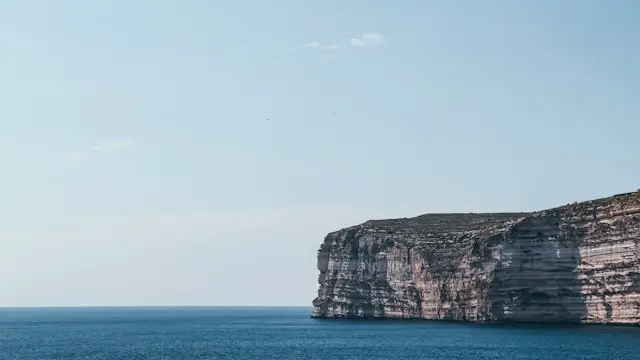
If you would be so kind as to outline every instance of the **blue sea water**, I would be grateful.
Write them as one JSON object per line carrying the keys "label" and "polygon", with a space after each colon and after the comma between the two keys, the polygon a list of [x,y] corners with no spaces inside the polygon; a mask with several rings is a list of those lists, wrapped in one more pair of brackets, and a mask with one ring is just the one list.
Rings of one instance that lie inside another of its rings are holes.
{"label": "blue sea water", "polygon": [[310,308],[80,308],[0,309],[0,360],[124,360],[163,359],[170,360],[239,359],[390,359],[547,359],[562,360],[585,359],[640,359],[640,329],[591,326],[489,325],[418,321],[375,321],[315,320],[309,318]]}

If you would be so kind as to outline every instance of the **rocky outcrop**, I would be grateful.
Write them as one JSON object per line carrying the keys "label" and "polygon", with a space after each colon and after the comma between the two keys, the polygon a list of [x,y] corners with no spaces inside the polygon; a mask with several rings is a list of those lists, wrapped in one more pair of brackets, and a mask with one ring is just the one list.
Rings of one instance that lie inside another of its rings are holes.
{"label": "rocky outcrop", "polygon": [[415,218],[371,221],[328,234],[318,252],[319,287],[318,296],[313,302],[313,317],[395,318],[471,321],[516,321],[592,323],[640,324],[640,191],[531,213],[465,214],[427,214]]}

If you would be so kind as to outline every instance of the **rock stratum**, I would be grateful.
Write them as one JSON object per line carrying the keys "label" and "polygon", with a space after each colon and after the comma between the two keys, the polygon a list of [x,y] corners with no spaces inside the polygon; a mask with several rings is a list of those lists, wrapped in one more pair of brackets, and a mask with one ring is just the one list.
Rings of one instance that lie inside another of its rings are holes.
{"label": "rock stratum", "polygon": [[453,214],[428,214],[412,218],[370,221],[328,234],[318,252],[319,289],[317,298],[313,300],[313,318],[383,318],[426,319],[483,322],[548,322],[640,325],[640,191],[531,213]]}

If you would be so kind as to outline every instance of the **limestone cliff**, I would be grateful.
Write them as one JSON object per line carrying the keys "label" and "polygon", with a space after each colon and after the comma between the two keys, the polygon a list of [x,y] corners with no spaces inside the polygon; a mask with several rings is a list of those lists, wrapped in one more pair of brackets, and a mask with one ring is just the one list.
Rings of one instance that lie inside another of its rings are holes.
{"label": "limestone cliff", "polygon": [[415,218],[371,221],[328,234],[318,252],[319,286],[318,296],[313,302],[313,317],[417,318],[468,321],[527,321],[640,324],[640,191],[531,213],[463,214],[427,214]]}

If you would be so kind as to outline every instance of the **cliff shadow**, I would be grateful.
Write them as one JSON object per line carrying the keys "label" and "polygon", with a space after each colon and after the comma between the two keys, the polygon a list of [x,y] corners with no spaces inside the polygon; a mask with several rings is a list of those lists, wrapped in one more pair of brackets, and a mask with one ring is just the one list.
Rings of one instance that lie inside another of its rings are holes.
{"label": "cliff shadow", "polygon": [[491,320],[501,322],[558,323],[583,323],[588,317],[586,300],[581,294],[582,286],[579,279],[581,259],[580,248],[583,238],[575,226],[563,222],[561,217],[555,214],[545,216],[527,217],[517,223],[505,234],[498,263],[489,289]]}

